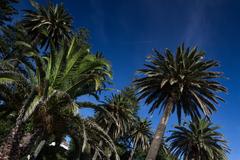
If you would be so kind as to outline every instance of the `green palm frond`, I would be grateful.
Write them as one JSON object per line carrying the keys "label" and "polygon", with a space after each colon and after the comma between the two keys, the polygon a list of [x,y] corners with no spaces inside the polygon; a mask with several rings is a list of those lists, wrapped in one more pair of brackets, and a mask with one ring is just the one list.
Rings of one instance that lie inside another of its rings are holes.
{"label": "green palm frond", "polygon": [[99,113],[107,115],[107,117],[111,119],[117,127],[118,128],[120,127],[118,122],[117,120],[112,113],[108,111],[109,110],[100,104],[100,105],[95,104],[91,102],[75,102],[75,103],[79,109],[85,108],[89,108],[94,109],[94,111]]}
{"label": "green palm frond", "polygon": [[150,147],[150,141],[152,137],[151,126],[151,122],[145,119],[143,120],[137,120],[137,122],[133,124],[131,133],[130,134],[130,138],[133,143],[133,146],[137,145],[137,148],[141,148],[144,152],[145,151]]}
{"label": "green palm frond", "polygon": [[67,46],[67,49],[63,49],[57,52],[52,53],[49,58],[46,58],[48,63],[47,76],[49,79],[50,85],[53,88],[61,90],[66,92],[73,97],[79,96],[87,93],[89,94],[97,92],[96,91],[101,89],[105,82],[107,82],[110,77],[111,79],[111,68],[108,62],[104,58],[100,58],[96,55],[91,54],[87,49],[83,48],[79,48],[75,38],[74,38],[69,46]]}
{"label": "green palm frond", "polygon": [[25,14],[23,22],[24,26],[27,30],[32,36],[34,41],[35,39],[39,40],[41,44],[41,47],[46,46],[47,49],[51,42],[52,43],[56,46],[58,46],[60,41],[71,38],[70,37],[72,25],[72,19],[68,12],[65,10],[63,4],[59,5],[56,5],[50,4],[46,7],[40,5],[36,2],[34,1],[30,1],[33,3],[31,3],[35,10],[34,11],[30,10],[25,10]]}
{"label": "green palm frond", "polygon": [[16,109],[14,110],[18,110],[20,106],[23,102],[24,100],[31,90],[32,84],[31,86],[31,81],[28,79],[9,62],[11,61],[1,61],[0,64],[0,86],[1,90],[0,93],[1,97],[5,100],[8,105],[8,107],[12,107]]}
{"label": "green palm frond", "polygon": [[160,110],[164,110],[169,99],[173,99],[174,105],[172,112],[176,111],[178,116],[179,121],[181,121],[181,116],[182,112],[187,115],[194,117],[199,117],[203,113],[208,116],[213,112],[216,111],[215,104],[219,104],[219,101],[224,101],[216,94],[219,92],[226,92],[225,87],[215,80],[222,77],[222,73],[220,72],[212,71],[213,68],[219,66],[217,62],[213,60],[206,60],[204,57],[205,53],[196,49],[198,48],[186,48],[182,45],[177,48],[176,54],[173,54],[170,50],[166,49],[164,54],[162,54],[156,50],[154,50],[155,54],[148,58],[149,63],[145,64],[145,68],[138,71],[142,76],[142,77],[137,78],[134,82],[139,94],[139,99],[145,99],[145,104],[151,104],[150,113],[152,113],[155,109],[160,108]]}
{"label": "green palm frond", "polygon": [[225,140],[224,139],[222,134],[217,131],[218,127],[213,125],[212,123],[205,119],[198,119],[196,120],[191,122],[186,126],[177,126],[174,128],[176,129],[171,131],[171,135],[167,140],[170,144],[170,149],[173,154],[180,158],[187,159],[197,159],[200,157],[205,160],[215,160],[220,159],[227,160],[227,156],[226,155],[229,151],[229,149]]}
{"label": "green palm frond", "polygon": [[127,96],[126,92],[123,92],[118,94],[114,94],[110,97],[108,97],[105,99],[106,100],[99,105],[102,106],[114,117],[117,122],[117,125],[106,113],[102,112],[96,112],[96,120],[102,127],[107,128],[109,129],[109,133],[111,133],[111,136],[115,138],[125,134],[130,128],[132,123],[135,121],[135,111],[136,103],[137,102],[133,101],[132,97]]}
{"label": "green palm frond", "polygon": [[[31,58],[34,70],[23,63],[22,65],[25,70],[24,74],[15,69],[16,68],[7,63],[4,65],[0,65],[0,84],[7,89],[8,85],[16,86],[15,88],[19,93],[21,88],[25,89],[23,93],[27,93],[25,98],[29,100],[28,96],[30,90],[34,89],[34,97],[30,97],[32,102],[28,101],[21,110],[21,115],[19,123],[24,123],[30,121],[33,123],[33,128],[42,129],[43,131],[43,135],[47,137],[54,137],[55,140],[61,140],[68,132],[70,123],[71,124],[83,126],[79,121],[72,121],[76,116],[76,107],[78,107],[74,101],[79,95],[95,95],[97,92],[105,87],[105,83],[108,82],[111,77],[111,68],[108,62],[103,57],[98,54],[95,55],[91,53],[87,49],[79,47],[79,46],[74,37],[70,44],[68,43],[60,49],[52,49],[50,54],[46,56],[40,56],[37,49],[33,45],[19,41],[16,45],[25,49],[24,57]],[[84,122],[85,131],[79,134],[85,133],[83,135],[85,147],[86,143],[91,141],[90,137],[86,139],[87,135],[93,135],[93,131],[100,135],[93,140],[98,144],[99,140],[103,140],[111,148],[113,148],[113,152],[116,153],[116,160],[118,157],[114,144],[109,136],[96,124],[88,122]],[[111,121],[116,122],[115,116]],[[111,114],[105,112],[106,116]]]}
{"label": "green palm frond", "polygon": [[[79,136],[83,138],[84,143],[87,143],[93,145],[97,147],[99,142],[100,141],[101,141],[108,146],[109,146],[114,153],[115,155],[115,159],[118,160],[119,160],[119,157],[117,152],[116,147],[113,141],[109,136],[95,121],[88,119],[81,119],[79,116],[75,117],[73,122],[71,126],[76,129],[75,130],[75,131],[78,130],[78,132],[75,132],[75,135],[81,134]],[[83,126],[84,124],[84,128],[79,126]],[[101,150],[100,147],[99,150]],[[104,151],[101,152],[104,153]],[[84,129],[85,131],[82,130]],[[78,127],[76,128],[74,127]]]}

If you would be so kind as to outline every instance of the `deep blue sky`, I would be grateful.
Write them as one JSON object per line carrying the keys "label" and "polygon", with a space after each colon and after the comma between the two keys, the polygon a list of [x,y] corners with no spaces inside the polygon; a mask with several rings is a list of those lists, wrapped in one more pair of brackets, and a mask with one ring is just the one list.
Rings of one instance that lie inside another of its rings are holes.
{"label": "deep blue sky", "polygon": [[[240,160],[240,127],[239,123],[240,119],[240,75],[239,71],[240,67],[240,39],[240,0],[232,0],[70,0],[56,0],[53,2],[63,2],[68,10],[74,18],[74,28],[85,27],[89,29],[91,33],[91,43],[94,51],[102,51],[107,58],[111,61],[113,67],[114,77],[114,87],[120,89],[127,85],[131,82],[135,75],[136,70],[142,67],[145,61],[145,57],[150,54],[152,49],[156,48],[161,51],[165,48],[169,48],[173,51],[182,42],[189,46],[197,45],[201,49],[205,50],[207,58],[213,58],[219,60],[221,66],[219,70],[224,72],[228,80],[222,80],[222,82],[229,90],[228,94],[224,95],[226,102],[219,106],[219,111],[214,114],[213,118],[213,122],[221,126],[221,131],[229,142],[231,148],[231,152],[229,156],[230,160]],[[153,127],[156,127],[160,117],[157,112],[151,118],[147,113],[148,107],[143,105],[139,114],[143,117],[149,117],[153,122]],[[24,0],[16,6],[20,9],[31,7],[27,1],[28,0]],[[169,130],[177,122],[175,116],[172,116],[169,123]],[[42,3],[46,3],[48,0],[38,0]]]}

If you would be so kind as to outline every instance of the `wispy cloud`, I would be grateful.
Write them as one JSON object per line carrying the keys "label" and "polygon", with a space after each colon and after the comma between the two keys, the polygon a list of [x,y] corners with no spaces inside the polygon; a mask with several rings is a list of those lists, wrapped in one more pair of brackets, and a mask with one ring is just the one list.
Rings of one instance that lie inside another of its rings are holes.
{"label": "wispy cloud", "polygon": [[192,0],[191,3],[192,3],[192,7],[189,11],[189,19],[188,24],[184,33],[183,37],[186,43],[188,44],[197,43],[198,45],[202,45],[204,43],[208,43],[206,42],[210,39],[212,27],[211,29],[211,20],[209,16],[208,18],[208,11],[217,6],[222,5],[224,1],[222,0]]}
{"label": "wispy cloud", "polygon": [[205,17],[206,17],[205,13],[206,3],[205,5],[203,1],[200,2],[199,0],[193,0],[192,2],[194,3],[193,7],[190,11],[189,16],[189,20],[188,25],[184,34],[184,39],[187,44],[192,43],[196,43],[197,40],[199,44],[200,43],[203,41],[203,34],[205,33],[202,33],[203,27],[206,27],[206,21]]}

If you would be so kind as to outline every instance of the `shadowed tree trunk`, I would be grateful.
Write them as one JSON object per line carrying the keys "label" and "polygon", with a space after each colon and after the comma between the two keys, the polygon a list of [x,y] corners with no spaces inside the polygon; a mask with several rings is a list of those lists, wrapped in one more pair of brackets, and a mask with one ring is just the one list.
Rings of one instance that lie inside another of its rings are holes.
{"label": "shadowed tree trunk", "polygon": [[165,109],[162,117],[159,124],[154,136],[153,140],[152,140],[150,148],[148,152],[148,154],[145,160],[156,160],[156,158],[158,154],[161,143],[162,143],[165,130],[166,126],[167,123],[173,107],[174,103],[172,98],[169,98],[167,105]]}
{"label": "shadowed tree trunk", "polygon": [[36,94],[37,93],[35,89],[33,89],[27,100],[25,102],[20,110],[18,118],[17,118],[15,127],[13,128],[0,147],[0,160],[16,160],[20,159],[19,145],[20,141],[23,136],[23,130],[22,132],[23,124],[24,124],[23,119],[26,109],[30,104],[34,98]]}
{"label": "shadowed tree trunk", "polygon": [[28,133],[27,135],[23,137],[21,142],[20,145],[20,156],[23,157],[29,155],[31,155],[31,152],[32,150],[39,140],[43,135],[42,133],[43,133],[41,129],[37,129],[33,134]]}

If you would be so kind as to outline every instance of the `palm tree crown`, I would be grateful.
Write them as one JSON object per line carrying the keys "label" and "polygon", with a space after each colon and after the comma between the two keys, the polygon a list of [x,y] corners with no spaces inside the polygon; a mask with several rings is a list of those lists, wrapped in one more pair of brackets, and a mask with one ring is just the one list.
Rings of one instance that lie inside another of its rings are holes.
{"label": "palm tree crown", "polygon": [[206,115],[212,114],[212,111],[217,111],[213,103],[218,103],[218,99],[219,100],[223,101],[223,99],[216,95],[216,92],[226,92],[226,89],[219,83],[215,81],[215,78],[221,77],[222,73],[218,72],[210,71],[213,67],[219,66],[217,62],[213,60],[205,60],[204,57],[205,53],[196,49],[198,48],[186,48],[182,45],[183,46],[178,47],[175,56],[170,50],[166,49],[164,56],[155,49],[155,55],[149,58],[149,64],[145,64],[146,68],[138,71],[145,76],[136,80],[135,79],[135,83],[138,89],[139,89],[140,99],[145,98],[146,104],[153,104],[149,111],[151,113],[159,107],[164,110],[169,99],[173,100],[174,106],[172,112],[176,110],[180,121],[181,115],[182,111],[186,114],[196,117],[200,117],[200,110]]}
{"label": "palm tree crown", "polygon": [[[18,45],[23,45],[27,49],[26,56],[31,57],[34,61],[36,68],[34,71],[26,65],[25,68],[27,72],[26,75],[16,71],[14,69],[9,62],[2,61],[6,64],[0,68],[0,85],[8,89],[8,85],[16,86],[15,89],[19,89],[23,96],[26,92],[28,102],[21,109],[18,118],[19,125],[17,129],[24,125],[22,124],[33,117],[34,127],[43,130],[42,135],[50,137],[54,136],[55,140],[61,140],[66,134],[70,134],[73,138],[73,130],[76,135],[79,135],[80,130],[79,125],[84,125],[85,130],[91,130],[103,134],[98,137],[100,138],[104,138],[111,147],[115,149],[110,138],[97,124],[92,121],[85,121],[73,113],[80,107],[75,103],[76,98],[82,95],[89,94],[94,94],[103,88],[105,84],[111,76],[111,68],[109,64],[101,55],[97,54],[96,55],[92,54],[85,48],[80,47],[74,37],[70,44],[66,44],[59,50],[54,50],[47,56],[43,57],[39,56],[38,52],[28,44],[23,42],[18,42]],[[29,94],[30,89],[34,90],[34,94]]]}
{"label": "palm tree crown", "polygon": [[151,121],[149,121],[145,119],[141,120],[138,120],[134,126],[131,132],[130,136],[132,139],[133,145],[137,145],[136,146],[141,148],[142,150],[146,151],[150,145],[150,141],[152,137],[151,126]]}
{"label": "palm tree crown", "polygon": [[128,160],[132,160],[137,149],[140,149],[141,151],[145,151],[149,148],[150,144],[150,141],[152,137],[151,126],[151,121],[149,121],[146,119],[140,120],[142,119],[137,118],[137,121],[132,125],[132,129],[131,129],[129,137],[130,137],[130,142],[132,143],[132,147],[130,155]]}
{"label": "palm tree crown", "polygon": [[122,135],[126,133],[130,128],[135,119],[134,115],[134,111],[136,103],[132,98],[131,96],[127,95],[126,96],[123,90],[121,93],[117,94],[112,94],[112,96],[105,99],[105,101],[99,106],[103,106],[110,114],[110,115],[103,112],[97,112],[96,117],[96,118],[98,122],[102,126],[106,126],[104,127],[109,129],[109,133],[112,137],[117,138]]}
{"label": "palm tree crown", "polygon": [[64,9],[63,4],[59,5],[55,5],[51,4],[46,7],[44,7],[40,5],[36,2],[32,0],[30,0],[30,1],[32,5],[35,9],[35,11],[29,10],[25,10],[25,16],[23,20],[23,24],[29,32],[31,36],[32,35],[33,39],[37,39],[41,41],[41,46],[47,45],[47,46],[51,43],[52,43],[56,46],[59,44],[57,43],[62,41],[60,40],[69,39],[70,37],[71,30],[72,24],[72,18],[66,10]]}
{"label": "palm tree crown", "polygon": [[171,136],[166,140],[171,143],[170,144],[170,149],[173,154],[180,158],[186,159],[203,160],[218,160],[220,159],[225,160],[227,159],[226,154],[229,150],[227,146],[226,142],[223,138],[223,135],[216,131],[220,127],[213,126],[213,125],[209,120],[203,119],[198,119],[189,123],[188,126],[176,126],[175,128],[176,130],[171,131]]}

